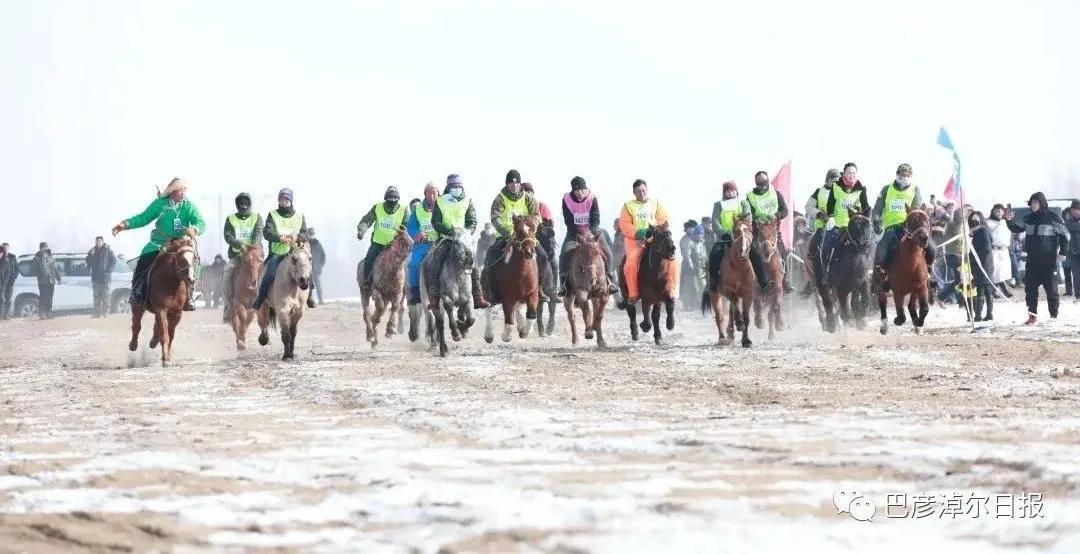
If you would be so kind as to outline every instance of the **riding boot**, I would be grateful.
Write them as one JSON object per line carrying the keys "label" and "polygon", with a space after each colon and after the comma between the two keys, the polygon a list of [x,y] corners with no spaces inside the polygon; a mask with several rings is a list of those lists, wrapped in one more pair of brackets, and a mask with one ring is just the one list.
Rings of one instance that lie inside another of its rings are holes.
{"label": "riding boot", "polygon": [[769,281],[768,276],[765,271],[764,264],[759,252],[755,249],[751,248],[749,251],[750,262],[762,293],[767,293],[771,291],[773,287],[773,283]]}
{"label": "riding boot", "polygon": [[480,285],[480,279],[475,271],[471,273],[471,284],[473,300],[473,305],[474,309],[483,309],[491,307],[484,297],[483,291]]}
{"label": "riding boot", "polygon": [[195,285],[194,280],[188,279],[188,290],[189,292],[186,296],[185,303],[182,311],[190,312],[194,312],[195,308],[193,304],[193,292],[195,289]]}

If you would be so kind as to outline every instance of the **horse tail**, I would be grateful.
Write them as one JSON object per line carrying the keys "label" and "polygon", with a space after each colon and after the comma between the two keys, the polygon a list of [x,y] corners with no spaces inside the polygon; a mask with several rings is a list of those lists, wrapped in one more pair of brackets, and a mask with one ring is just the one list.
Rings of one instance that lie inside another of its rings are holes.
{"label": "horse tail", "polygon": [[269,318],[269,326],[274,329],[277,329],[277,325],[276,314],[275,310],[272,308],[268,308]]}
{"label": "horse tail", "polygon": [[706,315],[707,313],[711,311],[712,307],[709,290],[702,293],[702,297],[700,306],[702,315]]}
{"label": "horse tail", "polygon": [[426,283],[424,265],[427,256],[425,255],[423,259],[421,259],[418,270],[419,274],[419,289],[422,309],[425,309],[429,302],[429,296]]}

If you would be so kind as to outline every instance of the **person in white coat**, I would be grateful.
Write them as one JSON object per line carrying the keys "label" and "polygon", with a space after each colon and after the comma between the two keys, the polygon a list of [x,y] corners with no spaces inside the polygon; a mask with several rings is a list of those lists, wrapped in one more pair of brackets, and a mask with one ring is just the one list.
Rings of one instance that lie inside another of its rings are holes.
{"label": "person in white coat", "polygon": [[992,247],[993,269],[991,276],[994,286],[998,288],[1003,295],[1008,298],[1012,298],[1012,293],[1008,284],[1013,278],[1009,250],[1012,240],[1012,234],[1004,220],[1005,206],[999,203],[993,206],[990,217],[986,220],[985,225],[992,237]]}

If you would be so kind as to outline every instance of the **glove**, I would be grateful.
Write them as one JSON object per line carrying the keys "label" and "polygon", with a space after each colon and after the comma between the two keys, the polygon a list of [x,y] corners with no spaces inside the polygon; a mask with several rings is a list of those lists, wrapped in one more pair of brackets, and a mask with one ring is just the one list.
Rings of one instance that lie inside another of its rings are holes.
{"label": "glove", "polygon": [[826,224],[826,228],[827,230],[831,230],[835,228],[836,227],[835,218],[831,217],[827,220]]}
{"label": "glove", "polygon": [[635,232],[635,239],[640,241],[641,240],[645,240],[647,233],[647,229],[640,229]]}

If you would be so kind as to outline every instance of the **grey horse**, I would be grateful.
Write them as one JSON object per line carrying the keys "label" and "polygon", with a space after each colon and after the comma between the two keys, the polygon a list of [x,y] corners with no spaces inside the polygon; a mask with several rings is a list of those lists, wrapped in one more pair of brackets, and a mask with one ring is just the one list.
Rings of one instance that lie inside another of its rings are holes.
{"label": "grey horse", "polygon": [[461,230],[456,230],[454,235],[441,239],[446,243],[438,246],[449,249],[438,275],[435,275],[436,269],[431,265],[432,256],[426,256],[421,266],[421,283],[422,305],[429,305],[429,290],[428,283],[437,283],[439,292],[439,309],[435,310],[435,324],[440,356],[445,357],[449,351],[445,339],[445,327],[449,325],[452,338],[456,343],[465,337],[468,330],[475,322],[472,312],[472,273],[474,269],[474,256]]}

